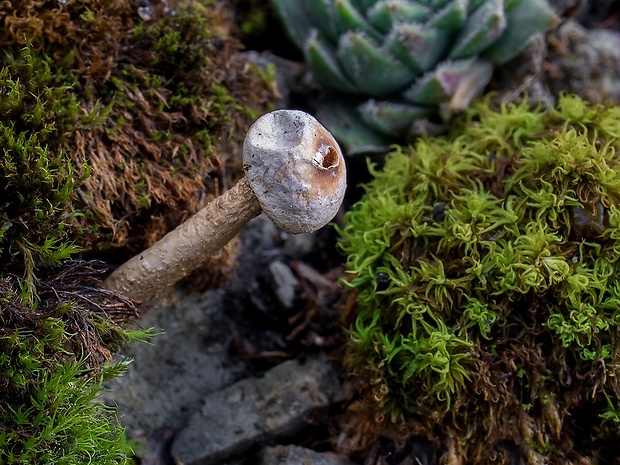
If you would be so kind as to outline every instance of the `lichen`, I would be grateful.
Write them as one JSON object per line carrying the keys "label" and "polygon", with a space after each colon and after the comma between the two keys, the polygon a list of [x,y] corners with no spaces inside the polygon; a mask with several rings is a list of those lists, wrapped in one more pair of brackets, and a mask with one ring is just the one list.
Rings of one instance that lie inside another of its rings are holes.
{"label": "lichen", "polygon": [[403,434],[444,438],[445,454],[453,454],[462,463],[510,463],[510,451],[516,448],[532,463],[566,464],[583,456],[598,461],[617,453],[620,343],[617,335],[620,328],[620,202],[620,107],[588,104],[576,96],[563,95],[554,111],[531,109],[528,104],[493,106],[490,98],[468,110],[448,136],[421,140],[412,147],[395,147],[381,171],[371,166],[374,179],[367,185],[365,195],[346,216],[340,245],[347,256],[348,286],[356,291],[359,312],[349,332],[347,366],[358,378],[365,401],[375,413],[374,435],[395,427]]}

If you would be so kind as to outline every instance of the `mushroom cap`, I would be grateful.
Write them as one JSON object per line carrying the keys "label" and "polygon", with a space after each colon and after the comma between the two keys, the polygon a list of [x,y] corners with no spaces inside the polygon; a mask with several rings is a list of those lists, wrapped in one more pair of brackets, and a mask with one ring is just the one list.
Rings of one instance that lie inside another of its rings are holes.
{"label": "mushroom cap", "polygon": [[278,227],[287,232],[295,234],[315,231],[329,222],[336,215],[342,202],[346,188],[346,169],[343,155],[339,146],[330,132],[319,123],[315,118],[304,112],[295,110],[277,110],[259,117],[249,129],[244,142],[243,151],[244,167],[247,179],[263,210]]}

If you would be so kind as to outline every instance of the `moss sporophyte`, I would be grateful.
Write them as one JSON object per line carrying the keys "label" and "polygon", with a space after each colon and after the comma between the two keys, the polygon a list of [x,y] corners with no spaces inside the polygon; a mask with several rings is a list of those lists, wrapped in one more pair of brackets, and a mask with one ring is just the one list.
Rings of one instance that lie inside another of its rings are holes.
{"label": "moss sporophyte", "polygon": [[377,420],[376,435],[396,424],[406,433],[441,438],[463,463],[510,463],[510,449],[519,448],[531,463],[566,464],[583,456],[596,460],[617,455],[620,379],[620,107],[591,105],[572,95],[563,95],[554,110],[533,109],[526,103],[495,106],[488,100],[470,108],[446,137],[421,139],[412,147],[395,147],[380,171],[370,165],[374,179],[367,185],[364,197],[346,214],[340,245],[347,255],[348,287],[355,290],[360,311],[349,331],[347,366],[357,377]]}

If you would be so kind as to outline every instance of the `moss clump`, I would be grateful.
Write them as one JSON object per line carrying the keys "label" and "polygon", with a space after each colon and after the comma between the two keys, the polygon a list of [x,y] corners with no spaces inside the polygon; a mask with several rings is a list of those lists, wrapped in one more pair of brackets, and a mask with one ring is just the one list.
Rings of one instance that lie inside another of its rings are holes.
{"label": "moss clump", "polygon": [[95,401],[103,379],[120,374],[125,365],[112,365],[110,351],[117,349],[122,341],[143,337],[148,334],[125,330],[120,325],[136,312],[131,303],[100,289],[99,278],[107,269],[83,262],[64,261],[78,251],[70,225],[78,213],[71,198],[90,172],[84,160],[79,160],[61,147],[72,131],[90,128],[107,112],[98,108],[89,113],[82,112],[70,86],[52,72],[52,60],[38,55],[29,44],[20,49],[3,51],[3,67],[0,71],[0,184],[2,191],[0,202],[0,444],[0,463],[13,464],[52,463],[77,464],[87,463],[108,464],[128,463],[132,450],[112,410]]}
{"label": "moss clump", "polygon": [[[45,63],[54,82],[45,82],[51,93],[64,93],[64,101],[72,100],[71,111],[59,112],[62,102],[50,94],[47,115],[55,124],[61,138],[49,138],[46,148],[54,157],[62,153],[72,162],[78,174],[82,176],[85,159],[92,172],[73,194],[74,205],[83,213],[75,221],[80,229],[76,241],[88,250],[125,247],[117,261],[150,245],[235,181],[241,174],[240,146],[246,130],[257,115],[267,110],[273,98],[269,86],[254,68],[235,56],[241,46],[228,35],[230,15],[220,6],[209,0],[195,1],[150,2],[145,8],[128,1],[72,1],[51,3],[43,1],[25,0],[0,6],[0,46],[13,56],[20,56],[20,50],[26,48],[36,61]],[[93,124],[82,125],[77,120],[90,114]],[[21,105],[21,113],[30,113],[30,106]],[[33,86],[43,86],[37,75]],[[0,56],[0,64],[7,66],[7,60]]]}
{"label": "moss clump", "polygon": [[147,338],[150,332],[125,329],[127,319],[137,311],[129,302],[101,288],[100,280],[107,270],[99,262],[67,261],[60,267],[39,273],[36,283],[27,283],[23,278],[4,273],[0,280],[0,464],[130,464],[133,450],[117,420],[114,410],[97,401],[103,381],[119,375],[124,371],[127,363],[112,363],[111,356],[123,343]]}
{"label": "moss clump", "polygon": [[78,104],[68,85],[57,85],[48,60],[35,57],[31,48],[25,47],[14,55],[7,51],[4,57],[4,66],[0,71],[0,116],[0,146],[2,150],[0,158],[0,184],[3,188],[0,204],[0,260],[6,272],[11,269],[26,271],[26,282],[33,282],[35,266],[57,264],[77,249],[68,241],[69,223],[74,211],[71,199],[74,189],[83,182],[89,171],[88,166],[78,166],[65,150],[53,151],[53,147],[64,141],[71,129],[89,126],[94,115],[80,115]]}
{"label": "moss clump", "polygon": [[[219,2],[182,0],[147,2],[146,7],[127,0],[71,0],[59,2],[25,0],[0,3],[0,243],[0,463],[129,464],[131,449],[112,411],[96,401],[103,379],[118,375],[125,366],[111,364],[111,355],[124,341],[147,338],[148,333],[126,330],[127,320],[137,312],[131,302],[102,288],[101,281],[109,268],[92,257],[118,262],[151,244],[231,184],[241,173],[240,144],[250,122],[270,105],[271,93],[262,76],[236,56],[241,46],[228,36],[228,16]],[[212,264],[218,272],[229,256],[224,254]],[[220,272],[207,274],[217,280]]]}
{"label": "moss clump", "polygon": [[620,378],[620,107],[590,105],[574,96],[563,96],[555,110],[546,112],[528,108],[526,103],[495,108],[487,101],[472,108],[449,136],[419,141],[413,148],[395,148],[381,172],[375,170],[364,197],[346,216],[341,246],[348,255],[349,286],[356,290],[360,310],[350,331],[347,366],[361,378],[365,398],[383,424],[376,427],[377,435],[396,424],[402,433],[444,439],[446,457],[453,457],[459,463],[511,463],[511,454],[518,449],[530,464],[580,463],[580,455],[601,463],[617,454]]}

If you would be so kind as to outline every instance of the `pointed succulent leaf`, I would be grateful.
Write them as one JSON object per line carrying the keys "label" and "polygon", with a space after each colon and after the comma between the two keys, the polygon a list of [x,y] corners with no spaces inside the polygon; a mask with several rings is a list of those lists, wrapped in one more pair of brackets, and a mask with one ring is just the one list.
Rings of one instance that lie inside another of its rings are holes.
{"label": "pointed succulent leaf", "polygon": [[461,32],[455,42],[455,45],[448,58],[455,59],[467,58],[478,54],[487,48],[497,40],[506,28],[506,18],[504,14],[504,0],[489,0],[481,6],[469,16]]}
{"label": "pointed succulent leaf", "polygon": [[469,0],[468,12],[471,14],[473,12],[481,6],[487,0]]}
{"label": "pointed succulent leaf", "polygon": [[508,24],[502,35],[494,44],[483,53],[484,58],[496,64],[502,64],[513,58],[523,49],[534,34],[548,30],[559,23],[559,19],[555,13],[549,7],[544,0],[506,0],[506,5],[505,12]]}
{"label": "pointed succulent leaf", "polygon": [[311,31],[313,27],[312,23],[308,21],[308,11],[307,7],[311,5],[315,0],[299,0],[295,1],[287,0],[271,0],[276,14],[284,26],[288,36],[291,40],[299,49],[303,49],[304,44],[310,35]]}
{"label": "pointed succulent leaf", "polygon": [[425,22],[431,16],[432,10],[428,7],[404,0],[383,0],[378,2],[368,11],[367,15],[370,22],[374,27],[383,33],[388,33],[392,28],[395,23]]}
{"label": "pointed succulent leaf", "polygon": [[493,71],[493,65],[487,61],[477,59],[471,68],[469,73],[461,80],[449,101],[440,105],[440,115],[444,121],[448,121],[453,115],[466,109],[476,97],[482,94],[484,89],[492,77]]}
{"label": "pointed succulent leaf", "polygon": [[337,53],[337,57],[343,70],[353,83],[371,97],[384,97],[405,87],[415,78],[416,73],[377,47],[370,37],[363,33],[355,32],[348,32],[340,38]]}
{"label": "pointed succulent leaf", "polygon": [[344,149],[347,155],[354,155],[372,153],[386,153],[392,141],[374,130],[365,124],[356,108],[355,104],[339,98],[334,95],[316,102],[316,116],[329,130],[339,142]]}
{"label": "pointed succulent leaf", "polygon": [[351,0],[354,5],[357,6],[359,11],[361,12],[365,12],[371,8],[378,1],[376,0]]}
{"label": "pointed succulent leaf", "polygon": [[335,90],[346,93],[359,93],[358,88],[345,76],[340,67],[335,56],[336,51],[330,44],[321,39],[316,32],[309,37],[304,50],[305,59],[316,79],[324,85]]}
{"label": "pointed succulent leaf", "polygon": [[361,12],[363,12],[367,9],[364,4],[365,4],[364,0],[351,0],[352,5],[356,8]]}
{"label": "pointed succulent leaf", "polygon": [[429,4],[430,3],[434,9],[440,9],[444,7],[453,0],[430,0]]}
{"label": "pointed succulent leaf", "polygon": [[472,75],[481,81],[474,84],[485,86],[490,78],[490,72],[486,82],[482,83],[481,77],[486,77],[475,67],[483,65],[486,69],[486,64],[482,64],[476,60],[460,60],[458,61],[449,61],[439,64],[435,70],[426,74],[416,81],[412,87],[403,93],[403,96],[410,102],[421,105],[437,105],[443,102],[449,101],[457,92],[461,86],[467,86],[472,85]]}
{"label": "pointed succulent leaf", "polygon": [[433,108],[394,102],[378,101],[373,99],[366,102],[358,107],[360,113],[362,118],[367,125],[383,134],[399,138],[403,138],[407,136],[412,124],[415,120],[433,114]]}
{"label": "pointed succulent leaf", "polygon": [[418,74],[422,74],[433,67],[445,57],[451,39],[444,33],[436,29],[429,28],[417,23],[402,24],[397,24],[388,35],[384,44],[384,48],[395,57],[408,66]]}
{"label": "pointed succulent leaf", "polygon": [[443,30],[447,32],[457,32],[464,26],[468,10],[468,0],[454,0],[449,2],[438,11],[434,16],[429,19],[428,26]]}
{"label": "pointed succulent leaf", "polygon": [[375,29],[361,13],[352,5],[350,0],[335,0],[335,14],[340,33],[343,34],[349,31],[363,32],[367,34],[375,40],[380,40],[381,37],[381,33]]}
{"label": "pointed succulent leaf", "polygon": [[[302,0],[306,5],[304,9],[307,15],[304,19],[307,23],[311,24],[321,32],[321,34],[334,43],[336,43],[341,32],[336,18],[334,0]],[[294,3],[299,0],[279,0],[282,1],[287,1],[290,3]]]}

